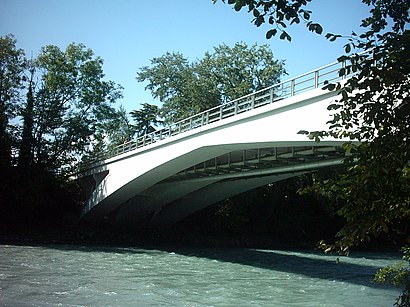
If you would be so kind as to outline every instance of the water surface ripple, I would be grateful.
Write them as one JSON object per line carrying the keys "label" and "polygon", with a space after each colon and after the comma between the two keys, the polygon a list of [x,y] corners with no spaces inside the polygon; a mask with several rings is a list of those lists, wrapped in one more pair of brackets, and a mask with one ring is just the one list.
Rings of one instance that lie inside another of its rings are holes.
{"label": "water surface ripple", "polygon": [[11,306],[136,306],[156,305],[177,306],[222,306],[241,305],[276,306],[392,306],[399,293],[397,289],[371,284],[370,279],[378,268],[399,261],[398,257],[388,254],[357,253],[349,257],[341,257],[338,265],[335,256],[329,256],[318,253],[270,250],[242,249],[217,249],[197,248],[153,250],[147,249],[109,247],[105,248],[74,246],[26,246],[0,245],[0,305]]}

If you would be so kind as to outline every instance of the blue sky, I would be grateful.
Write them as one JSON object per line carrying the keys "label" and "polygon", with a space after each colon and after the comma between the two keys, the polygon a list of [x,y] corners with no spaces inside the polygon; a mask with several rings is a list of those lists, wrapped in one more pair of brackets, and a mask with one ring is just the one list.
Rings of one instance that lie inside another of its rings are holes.
{"label": "blue sky", "polygon": [[[104,71],[107,79],[120,84],[124,87],[124,98],[119,102],[129,111],[140,108],[143,102],[155,103],[149,92],[144,90],[145,85],[134,80],[140,67],[150,65],[150,59],[161,56],[167,52],[180,52],[192,61],[202,58],[205,52],[222,43],[232,46],[237,42],[246,42],[249,46],[255,43],[269,45],[277,59],[285,60],[289,78],[332,62],[343,53],[343,42],[330,43],[324,37],[308,32],[304,26],[300,25],[290,28],[289,32],[292,36],[292,43],[274,38],[265,40],[266,27],[257,28],[251,23],[252,15],[245,12],[236,12],[230,6],[219,1],[215,6],[211,0],[40,0],[0,0],[0,36],[12,33],[17,40],[17,46],[25,50],[27,55],[37,55],[42,46],[52,44],[64,49],[71,42],[82,43],[104,59]],[[367,16],[369,8],[359,0],[313,0],[308,8],[313,11],[312,20],[319,22],[323,27],[325,32],[348,34],[353,30],[358,31],[361,19]]]}

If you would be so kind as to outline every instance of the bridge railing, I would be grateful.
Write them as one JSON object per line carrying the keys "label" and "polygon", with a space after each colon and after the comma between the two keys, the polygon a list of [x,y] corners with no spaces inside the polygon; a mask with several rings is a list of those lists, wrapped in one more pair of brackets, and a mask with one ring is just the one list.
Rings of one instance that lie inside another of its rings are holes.
{"label": "bridge railing", "polygon": [[345,62],[335,62],[327,65],[263,89],[207,110],[177,122],[173,123],[168,126],[153,132],[147,134],[129,142],[120,145],[109,151],[101,153],[92,159],[84,162],[79,169],[84,170],[97,165],[103,160],[129,152],[134,150],[188,131],[237,115],[274,102],[280,100],[291,97],[310,90],[322,87],[328,82],[340,81],[348,76],[340,74],[341,68],[345,67]]}

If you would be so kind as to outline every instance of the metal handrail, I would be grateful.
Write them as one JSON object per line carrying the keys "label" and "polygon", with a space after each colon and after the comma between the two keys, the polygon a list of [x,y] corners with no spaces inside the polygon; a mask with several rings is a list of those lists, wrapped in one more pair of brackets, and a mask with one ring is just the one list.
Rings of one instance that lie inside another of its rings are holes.
{"label": "metal handrail", "polygon": [[[177,135],[188,131],[202,127],[211,123],[217,122],[229,117],[237,115],[276,101],[291,97],[309,90],[318,88],[324,85],[327,80],[329,82],[346,78],[346,75],[339,75],[340,68],[345,66],[345,62],[334,62],[332,63],[302,74],[298,76],[246,95],[194,115],[171,124],[166,127],[139,137],[136,139],[117,146],[112,150],[101,153],[90,160],[86,161],[80,166],[80,171],[96,165],[103,160],[111,158]],[[332,67],[335,67],[330,70],[326,70]]]}

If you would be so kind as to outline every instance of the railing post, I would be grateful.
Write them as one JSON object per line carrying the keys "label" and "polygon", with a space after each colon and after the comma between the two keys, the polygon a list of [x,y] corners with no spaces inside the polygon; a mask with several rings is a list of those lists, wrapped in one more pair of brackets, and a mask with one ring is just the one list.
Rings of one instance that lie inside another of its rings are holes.
{"label": "railing post", "polygon": [[251,109],[250,107],[251,110],[254,109],[255,103],[255,95],[254,93],[251,97]]}
{"label": "railing post", "polygon": [[294,96],[295,92],[295,79],[292,79],[291,82],[291,86],[290,84],[291,90],[291,96]]}
{"label": "railing post", "polygon": [[270,103],[274,102],[273,101],[273,97],[274,99],[273,95],[274,97],[273,92],[274,92],[272,86],[270,89]]}
{"label": "railing post", "polygon": [[223,111],[223,109],[222,104],[219,109],[220,110],[219,114],[220,112],[219,116],[219,120],[223,119],[222,118],[223,113],[222,115]]}
{"label": "railing post", "polygon": [[318,88],[319,84],[319,71],[315,71],[314,74],[314,87],[315,89]]}
{"label": "railing post", "polygon": [[238,113],[238,100],[235,101],[234,110],[234,115],[237,115]]}

